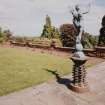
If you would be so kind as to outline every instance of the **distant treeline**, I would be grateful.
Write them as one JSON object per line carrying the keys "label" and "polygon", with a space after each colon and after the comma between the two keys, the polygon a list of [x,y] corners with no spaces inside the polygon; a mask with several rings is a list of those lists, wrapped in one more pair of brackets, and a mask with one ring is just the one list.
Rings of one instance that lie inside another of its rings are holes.
{"label": "distant treeline", "polygon": [[[61,28],[57,28],[54,26],[52,26],[51,18],[47,15],[45,21],[45,23],[43,27],[42,34],[38,37],[32,37],[28,36],[28,37],[17,36],[13,35],[11,31],[9,30],[5,30],[3,31],[1,27],[0,30],[0,43],[6,42],[11,40],[14,41],[22,43],[26,43],[39,44],[43,46],[43,45],[47,45],[50,46],[53,41],[56,45],[56,46],[63,47],[63,46],[66,47],[74,47],[76,38],[76,31],[73,25],[71,24],[63,24],[59,27]],[[86,32],[84,32],[82,36],[82,43],[85,49],[86,48],[92,48],[96,46],[98,42],[98,38],[99,40],[98,36],[95,36],[90,34]]]}
{"label": "distant treeline", "polygon": [[[76,32],[76,31],[73,25],[71,24],[64,24],[59,27],[61,28],[57,28],[53,26],[52,26],[50,17],[47,15],[46,17],[46,21],[44,27],[43,26],[43,31],[41,37],[52,39],[55,38],[59,39],[64,47],[74,47],[77,33]],[[82,36],[82,43],[85,49],[86,48],[93,48],[96,44],[97,46],[98,40],[98,36],[94,36],[86,32],[84,32]]]}

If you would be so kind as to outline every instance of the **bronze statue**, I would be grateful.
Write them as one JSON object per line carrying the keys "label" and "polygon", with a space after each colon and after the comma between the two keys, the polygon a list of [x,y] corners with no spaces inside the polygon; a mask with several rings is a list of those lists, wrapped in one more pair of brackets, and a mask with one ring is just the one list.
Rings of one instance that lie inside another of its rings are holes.
{"label": "bronze statue", "polygon": [[84,30],[83,19],[83,15],[88,13],[88,11],[86,12],[81,12],[81,10],[79,6],[80,5],[76,5],[74,9],[72,10],[71,11],[71,12],[73,16],[73,24],[75,28],[77,31],[76,43],[75,48],[75,52],[73,56],[72,58],[71,56],[71,59],[73,62],[74,63],[73,68],[72,74],[73,78],[73,80],[70,86],[70,89],[76,92],[80,93],[84,92],[89,91],[87,84],[86,77],[85,62],[86,64],[87,59],[84,53],[83,52],[83,47],[81,43],[81,38]]}
{"label": "bronze statue", "polygon": [[75,49],[76,50],[74,56],[75,57],[81,58],[84,59],[86,58],[83,52],[83,47],[81,43],[81,39],[84,29],[84,25],[83,20],[84,22],[83,15],[88,13],[90,11],[83,12],[83,14],[79,6],[80,5],[76,5],[74,9],[71,10],[71,12],[73,16],[73,24],[77,31],[77,35]]}

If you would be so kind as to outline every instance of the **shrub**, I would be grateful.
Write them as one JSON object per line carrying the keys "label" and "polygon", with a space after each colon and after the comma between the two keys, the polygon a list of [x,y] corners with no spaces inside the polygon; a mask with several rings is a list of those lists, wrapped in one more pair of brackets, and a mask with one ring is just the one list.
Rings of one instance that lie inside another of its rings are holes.
{"label": "shrub", "polygon": [[61,35],[60,38],[61,36],[61,41],[63,45],[64,46],[69,47],[73,47],[75,43],[76,37],[76,31],[73,25],[71,24],[64,24],[60,26],[60,31]]}
{"label": "shrub", "polygon": [[[64,24],[62,25],[61,25],[60,29],[61,35],[61,39],[63,46],[68,47],[74,47],[75,46],[75,42],[77,33],[73,25],[71,24]],[[81,41],[84,48],[93,48],[97,43],[97,38],[95,36],[91,35],[88,33],[84,32],[82,36],[82,41]]]}

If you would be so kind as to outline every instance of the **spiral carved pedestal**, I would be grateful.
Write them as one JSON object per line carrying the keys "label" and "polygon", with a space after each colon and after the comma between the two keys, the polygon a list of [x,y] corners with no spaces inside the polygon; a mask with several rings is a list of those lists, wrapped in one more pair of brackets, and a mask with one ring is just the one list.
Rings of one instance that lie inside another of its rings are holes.
{"label": "spiral carved pedestal", "polygon": [[73,75],[73,81],[70,86],[70,88],[73,92],[74,91],[78,93],[81,93],[89,91],[86,80],[86,72],[84,64],[86,63],[87,59],[82,59],[75,57],[73,57],[71,58],[74,63],[72,75]]}

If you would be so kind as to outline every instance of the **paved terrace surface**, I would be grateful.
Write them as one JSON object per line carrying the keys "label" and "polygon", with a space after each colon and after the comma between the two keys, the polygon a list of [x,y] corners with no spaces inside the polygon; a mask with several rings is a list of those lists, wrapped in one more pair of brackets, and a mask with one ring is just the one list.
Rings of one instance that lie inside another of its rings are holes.
{"label": "paved terrace surface", "polygon": [[[41,84],[41,85],[25,89],[18,92],[15,92],[6,96],[4,96],[0,97],[0,105],[105,105],[105,62],[102,63],[93,67],[89,69],[87,77],[88,77],[88,82],[90,90],[89,92],[80,94],[73,92],[67,88],[66,84],[70,82],[67,78],[71,79],[71,75],[60,78],[60,80],[56,81],[52,81],[45,83]],[[66,85],[64,85],[65,83]]]}

